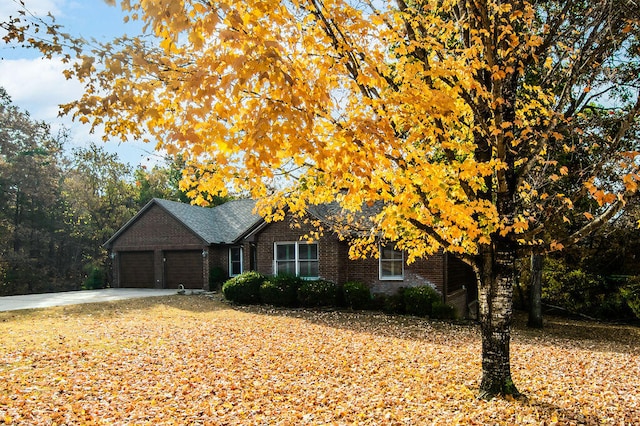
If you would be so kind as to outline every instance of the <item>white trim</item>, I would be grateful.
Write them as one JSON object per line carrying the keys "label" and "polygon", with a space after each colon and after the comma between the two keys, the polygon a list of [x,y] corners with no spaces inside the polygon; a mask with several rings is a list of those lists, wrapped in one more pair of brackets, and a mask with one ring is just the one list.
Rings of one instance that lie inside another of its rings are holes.
{"label": "white trim", "polygon": [[[401,255],[401,259],[382,259],[383,249],[384,245],[379,244],[378,266],[379,272],[379,280],[384,281],[400,281],[404,280],[404,252],[393,248],[393,252],[399,252]],[[386,262],[394,262],[401,261],[401,275],[390,275],[384,276],[382,266],[383,261]]]}
{"label": "white trim", "polygon": [[232,250],[235,249],[239,249],[240,251],[240,275],[244,270],[243,257],[244,257],[243,248],[242,246],[230,246],[228,252],[228,268],[229,276],[232,277],[239,275],[239,274],[233,274],[232,254]]}
{"label": "white trim", "polygon": [[[318,266],[318,276],[305,276],[300,278],[308,280],[315,280],[319,279],[319,269],[320,255],[318,242],[294,241],[278,241],[274,242],[273,261],[273,274],[277,276],[278,270],[278,263],[277,254],[278,246],[290,245],[294,245],[294,258],[285,261],[294,262],[296,276],[300,277],[300,261],[308,261],[317,262]],[[316,246],[316,259],[300,259],[299,254],[300,254],[299,247],[303,245],[310,245],[312,244]]]}

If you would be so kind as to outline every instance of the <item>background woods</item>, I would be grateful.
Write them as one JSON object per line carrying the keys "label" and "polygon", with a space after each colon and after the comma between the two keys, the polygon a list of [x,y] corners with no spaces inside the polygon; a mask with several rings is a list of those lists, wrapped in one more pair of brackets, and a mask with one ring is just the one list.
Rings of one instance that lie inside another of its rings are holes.
{"label": "background woods", "polygon": [[181,169],[180,161],[172,159],[150,169],[139,167],[135,169],[121,162],[116,155],[106,153],[100,146],[91,143],[82,148],[69,149],[71,142],[64,133],[52,135],[47,124],[32,120],[28,113],[15,107],[4,90],[0,87],[0,295],[55,291],[105,286],[107,282],[106,270],[107,256],[102,244],[154,196],[180,201],[186,199],[177,187]]}

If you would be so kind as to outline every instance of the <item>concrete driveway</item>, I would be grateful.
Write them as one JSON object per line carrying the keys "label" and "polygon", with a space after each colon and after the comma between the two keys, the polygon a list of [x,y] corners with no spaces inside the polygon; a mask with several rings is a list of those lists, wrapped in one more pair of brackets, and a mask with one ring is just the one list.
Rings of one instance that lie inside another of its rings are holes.
{"label": "concrete driveway", "polygon": [[122,288],[113,288],[111,289],[90,290],[26,295],[8,296],[0,297],[0,311],[5,311],[41,308],[56,306],[68,305],[109,301],[135,298],[159,296],[173,295],[177,294],[177,290],[173,289],[144,289]]}

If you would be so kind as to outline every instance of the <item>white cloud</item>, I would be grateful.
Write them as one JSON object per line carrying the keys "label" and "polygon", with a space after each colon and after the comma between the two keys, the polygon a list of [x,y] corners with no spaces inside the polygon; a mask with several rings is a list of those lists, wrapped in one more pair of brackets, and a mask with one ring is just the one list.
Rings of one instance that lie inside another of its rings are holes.
{"label": "white cloud", "polygon": [[[63,6],[65,2],[64,0],[26,0],[26,6],[29,12],[37,16],[45,16],[49,13],[57,17],[62,15]],[[19,0],[3,0],[0,4],[0,20],[4,20],[10,16],[17,16],[17,11],[21,9],[21,6]]]}
{"label": "white cloud", "polygon": [[[80,98],[83,92],[83,86],[76,80],[66,80],[62,71],[67,67],[58,57],[48,60],[40,58],[38,52],[32,49],[12,49],[3,45],[0,41],[0,62],[0,84],[11,97],[13,104],[26,111],[36,120],[44,121],[49,123],[54,134],[63,127],[69,129],[71,138],[70,148],[84,146],[91,141],[101,143],[103,133],[98,128],[94,134],[89,134],[90,126],[72,121],[70,116],[58,117],[60,105]],[[43,17],[50,13],[56,18],[56,22],[64,25],[65,29],[75,35],[81,35],[111,38],[110,33],[119,34],[125,31],[122,25],[122,13],[118,7],[110,7],[102,0],[25,0],[26,6],[32,14]],[[108,142],[102,146],[109,152],[118,153],[120,159],[133,165],[158,163],[159,159],[154,151],[154,143],[148,144],[133,141],[124,143]],[[6,20],[10,16],[17,16],[17,12],[20,8],[20,0],[0,0],[0,21]]]}
{"label": "white cloud", "polygon": [[16,59],[0,61],[0,85],[4,87],[12,98],[15,104],[28,111],[35,118],[48,121],[57,118],[59,109],[58,105],[78,98],[83,92],[82,86],[78,81],[66,79],[62,73],[65,67],[61,60],[56,58],[49,60],[37,58],[38,59]]}
{"label": "white cloud", "polygon": [[[91,126],[72,121],[70,116],[59,117],[59,105],[81,98],[83,91],[82,85],[77,80],[67,80],[62,73],[66,66],[58,59],[49,60],[37,58],[38,59],[17,59],[0,61],[0,84],[11,97],[12,103],[30,114],[33,119],[46,122],[51,125],[52,133],[56,134],[58,130],[65,128],[70,130],[71,144],[70,148],[84,146],[91,141],[101,143],[102,133],[98,131],[93,134],[89,133]],[[144,164],[154,164],[159,161],[158,154],[153,154],[154,145],[131,141],[121,144],[117,142],[108,142],[102,146],[109,152],[118,153],[120,159],[133,165]]]}

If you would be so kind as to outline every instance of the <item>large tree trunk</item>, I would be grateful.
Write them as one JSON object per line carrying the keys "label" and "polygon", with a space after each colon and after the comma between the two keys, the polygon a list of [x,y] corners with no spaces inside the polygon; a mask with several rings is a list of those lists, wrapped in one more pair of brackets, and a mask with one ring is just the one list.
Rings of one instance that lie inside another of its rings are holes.
{"label": "large tree trunk", "polygon": [[[498,159],[506,167],[497,167],[484,193],[478,194],[487,201],[495,202],[496,210],[503,228],[493,234],[491,243],[480,248],[480,266],[479,301],[482,342],[482,377],[479,397],[487,399],[500,395],[518,396],[519,392],[512,380],[510,368],[510,335],[513,312],[513,291],[517,243],[511,230],[516,214],[517,177],[515,171],[516,162],[513,135],[506,132],[489,139],[486,134],[474,134],[476,145],[476,159],[484,162]],[[494,96],[498,93],[503,102],[500,107],[492,111],[493,107],[487,106],[480,110],[479,119],[494,123],[499,128],[510,127],[516,118],[516,106],[518,90],[518,73],[513,73],[506,80],[494,79],[487,80],[487,88]],[[496,55],[492,47],[487,51],[487,55]]]}
{"label": "large tree trunk", "polygon": [[512,317],[513,273],[514,269],[515,251],[507,241],[496,241],[495,247],[485,247],[482,254],[482,264],[479,285],[479,301],[482,342],[482,377],[479,396],[484,399],[489,399],[498,395],[507,395],[518,396],[519,392],[512,380],[510,368],[510,332]]}
{"label": "large tree trunk", "polygon": [[543,328],[542,309],[542,304],[541,300],[542,292],[542,278],[543,258],[542,254],[532,253],[531,256],[530,273],[531,277],[530,288],[530,298],[528,318],[528,327],[535,328]]}

